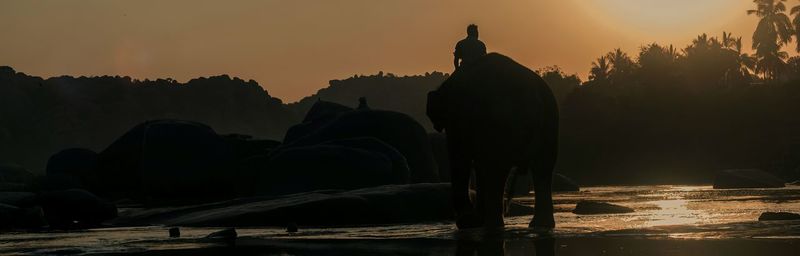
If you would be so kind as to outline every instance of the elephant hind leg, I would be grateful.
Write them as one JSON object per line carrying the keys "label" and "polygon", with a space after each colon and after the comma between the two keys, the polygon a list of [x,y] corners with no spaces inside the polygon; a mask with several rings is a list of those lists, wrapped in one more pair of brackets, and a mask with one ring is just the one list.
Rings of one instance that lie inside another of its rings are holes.
{"label": "elephant hind leg", "polygon": [[555,227],[553,199],[552,198],[552,180],[555,161],[554,153],[553,155],[546,151],[538,154],[533,163],[533,168],[531,171],[531,177],[533,178],[535,198],[535,206],[534,217],[529,226],[535,228],[551,229]]}
{"label": "elephant hind leg", "polygon": [[506,181],[511,165],[502,161],[491,160],[485,161],[476,161],[476,165],[477,197],[478,197],[477,208],[479,214],[482,214],[484,228],[490,228],[503,227],[504,223],[503,219],[504,207],[503,203]]}
{"label": "elephant hind leg", "polygon": [[555,227],[554,213],[552,195],[552,171],[546,171],[542,170],[536,174],[534,178],[535,208],[534,217],[528,227],[541,228],[551,229]]}

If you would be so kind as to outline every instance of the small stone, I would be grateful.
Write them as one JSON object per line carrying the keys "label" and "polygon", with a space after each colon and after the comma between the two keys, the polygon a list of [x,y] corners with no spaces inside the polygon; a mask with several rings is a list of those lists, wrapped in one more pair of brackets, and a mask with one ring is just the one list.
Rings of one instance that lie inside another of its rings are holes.
{"label": "small stone", "polygon": [[292,222],[287,225],[287,227],[286,232],[291,233],[293,233],[298,232],[298,228],[296,223]]}
{"label": "small stone", "polygon": [[181,230],[177,227],[174,227],[169,229],[169,236],[172,238],[176,238],[181,236],[180,231]]}

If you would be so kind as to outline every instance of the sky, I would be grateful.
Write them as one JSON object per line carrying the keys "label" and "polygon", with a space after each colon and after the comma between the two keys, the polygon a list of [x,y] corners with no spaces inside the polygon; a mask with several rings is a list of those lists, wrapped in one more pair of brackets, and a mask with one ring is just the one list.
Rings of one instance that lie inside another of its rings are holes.
{"label": "sky", "polygon": [[[452,48],[465,34],[466,26],[471,23],[479,24],[481,38],[490,51],[502,53],[533,69],[558,64],[566,73],[576,73],[585,79],[593,60],[616,47],[634,55],[641,46],[654,42],[682,48],[703,32],[718,37],[726,30],[742,37],[748,47],[758,19],[745,13],[754,6],[751,0],[453,0],[265,0],[258,1],[152,0],[83,0],[79,1],[3,0],[0,5],[0,66],[10,66],[19,72],[45,77],[64,75],[82,76],[119,75],[141,79],[172,78],[182,82],[197,77],[224,74],[257,81],[273,96],[291,103],[326,86],[329,80],[346,78],[356,74],[374,74],[381,71],[402,75],[422,74],[430,71],[452,72]],[[800,3],[790,0],[789,7]]]}

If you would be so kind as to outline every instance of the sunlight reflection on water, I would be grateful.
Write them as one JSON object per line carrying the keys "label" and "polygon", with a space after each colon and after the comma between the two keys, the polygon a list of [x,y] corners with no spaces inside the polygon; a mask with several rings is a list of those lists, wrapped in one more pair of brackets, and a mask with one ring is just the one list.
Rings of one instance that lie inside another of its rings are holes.
{"label": "sunlight reflection on water", "polygon": [[[579,192],[558,193],[554,194],[557,227],[554,233],[555,237],[578,237],[616,235],[643,237],[661,237],[681,239],[714,239],[735,238],[792,239],[800,236],[800,222],[756,222],[761,213],[768,211],[800,212],[800,185],[777,189],[759,189],[715,190],[709,186],[614,186],[608,187],[585,187]],[[121,252],[131,252],[158,249],[195,248],[209,246],[195,241],[218,228],[181,228],[182,239],[167,239],[167,230],[163,227],[136,227],[131,228],[113,228],[71,232],[19,233],[5,233],[0,236],[0,254],[24,250],[36,254],[46,254],[66,248],[79,248],[83,253]],[[281,228],[242,228],[237,230],[240,236],[258,239],[401,239],[414,238],[456,240],[456,230],[452,222],[439,222],[398,225],[342,228],[302,228],[298,233],[288,234]],[[623,214],[577,215],[571,212],[579,200],[589,200],[613,203],[633,208],[636,212]],[[529,238],[532,234],[526,229],[531,216],[506,218],[508,234],[518,238]],[[533,205],[533,196],[514,199],[523,204]]]}

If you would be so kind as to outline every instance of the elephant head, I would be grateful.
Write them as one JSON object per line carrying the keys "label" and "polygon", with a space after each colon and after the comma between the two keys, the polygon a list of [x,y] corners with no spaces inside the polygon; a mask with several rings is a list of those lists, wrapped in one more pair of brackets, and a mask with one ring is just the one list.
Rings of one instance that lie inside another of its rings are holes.
{"label": "elephant head", "polygon": [[443,98],[439,91],[432,91],[428,93],[427,102],[427,106],[426,113],[429,118],[434,126],[434,129],[439,132],[443,132],[445,125],[446,119],[445,106]]}

